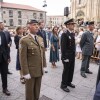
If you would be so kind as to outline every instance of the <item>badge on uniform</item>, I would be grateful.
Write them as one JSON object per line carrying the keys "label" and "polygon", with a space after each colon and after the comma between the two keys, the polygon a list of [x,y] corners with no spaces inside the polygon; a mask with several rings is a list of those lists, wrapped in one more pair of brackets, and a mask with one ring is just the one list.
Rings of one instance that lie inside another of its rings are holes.
{"label": "badge on uniform", "polygon": [[71,36],[69,36],[69,39],[71,39]]}

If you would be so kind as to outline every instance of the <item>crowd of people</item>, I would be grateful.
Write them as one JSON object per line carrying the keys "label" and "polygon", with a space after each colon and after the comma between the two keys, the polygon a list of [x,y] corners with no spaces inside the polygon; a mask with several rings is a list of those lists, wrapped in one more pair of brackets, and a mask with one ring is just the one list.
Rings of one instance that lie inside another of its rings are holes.
{"label": "crowd of people", "polygon": [[[61,54],[61,59],[63,66],[62,78],[61,85],[61,89],[66,92],[70,92],[69,88],[67,87],[75,88],[75,85],[72,83],[73,79],[75,64],[75,57],[81,61],[82,62],[80,68],[80,74],[83,78],[87,78],[86,72],[88,74],[92,74],[92,73],[89,69],[89,65],[91,58],[98,64],[99,64],[100,55],[99,50],[100,52],[100,28],[95,27],[95,22],[93,21],[88,21],[84,24],[80,25],[77,25],[77,23],[75,23],[74,19],[68,19],[64,24],[64,25],[59,26],[55,26],[52,28],[48,27],[45,31],[44,29],[45,25],[43,21],[31,20],[27,23],[26,27],[18,26],[16,29],[14,36],[14,42],[17,50],[16,61],[16,70],[19,71],[20,79],[20,83],[25,84],[26,94],[26,100],[37,100],[39,99],[41,84],[43,72],[48,73],[46,60],[46,56],[45,54],[47,50],[47,48],[50,48],[50,52],[49,61],[51,64],[51,68],[57,68],[56,61],[60,61],[59,56],[60,56],[59,51]],[[8,70],[8,66],[11,60],[10,55],[10,48],[12,44],[12,41],[11,36],[9,31],[5,29],[3,22],[0,22],[0,70],[2,83],[3,93],[8,96],[12,95],[11,94],[7,87],[7,74],[11,74],[12,73]],[[100,75],[100,69],[98,72],[97,84],[95,85],[99,85]],[[99,100],[100,97],[96,97],[99,95],[96,95],[98,91],[96,91],[94,98],[94,100]],[[100,86],[97,86],[97,88],[100,87]],[[95,99],[98,98],[99,98],[99,99]]]}

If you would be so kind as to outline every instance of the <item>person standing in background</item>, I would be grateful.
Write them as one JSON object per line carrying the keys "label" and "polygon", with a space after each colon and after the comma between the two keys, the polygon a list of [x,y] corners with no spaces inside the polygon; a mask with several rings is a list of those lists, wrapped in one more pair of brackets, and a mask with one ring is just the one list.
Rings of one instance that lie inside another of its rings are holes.
{"label": "person standing in background", "polygon": [[8,69],[7,74],[13,74],[9,71],[8,67],[11,60],[10,53],[10,48],[12,44],[12,41],[11,36],[8,30],[5,29],[4,23],[2,23],[2,30],[4,33],[5,34],[8,46],[8,50],[10,59],[9,58],[7,69]]}
{"label": "person standing in background", "polygon": [[51,37],[51,42],[50,55],[50,61],[52,64],[52,68],[56,68],[56,66],[55,62],[59,61],[59,44],[58,31],[58,27],[56,26],[54,26],[52,32],[53,35]]}
{"label": "person standing in background", "polygon": [[98,29],[98,35],[96,39],[95,46],[97,50],[99,60],[98,58],[98,62],[99,68],[98,70],[98,73],[97,77],[96,86],[96,88],[100,80],[100,29]]}
{"label": "person standing in background", "polygon": [[50,45],[50,39],[52,35],[52,32],[50,27],[49,26],[47,31],[48,39],[48,49]]}
{"label": "person standing in background", "polygon": [[[11,60],[10,53],[10,48],[12,44],[12,41],[11,36],[9,32],[10,31],[5,30],[4,31],[8,45],[9,56],[10,58],[8,65],[8,67]],[[12,74],[9,70],[9,68],[7,74]]]}
{"label": "person standing in background", "polygon": [[85,31],[82,35],[80,43],[80,45],[82,52],[82,62],[81,66],[80,73],[82,77],[87,78],[86,74],[84,73],[91,74],[93,73],[89,70],[89,64],[91,56],[93,52],[94,46],[93,29],[94,31],[94,21],[90,21],[92,22],[87,22],[87,31]]}
{"label": "person standing in background", "polygon": [[[40,21],[39,24],[39,32],[38,30],[37,35],[43,38],[44,46],[44,55],[46,53],[47,49],[47,45],[46,32],[43,30],[45,25],[44,22],[45,21]],[[44,69],[45,73],[48,73],[47,67],[46,65]],[[45,61],[46,61],[46,60],[45,59]]]}
{"label": "person standing in background", "polygon": [[76,38],[76,50],[77,56],[76,54],[77,59],[80,59],[81,61],[82,57],[82,52],[80,47],[80,43],[81,37],[83,33],[84,32],[82,27],[79,27],[79,33],[77,37]]}
{"label": "person standing in background", "polygon": [[1,76],[2,84],[3,92],[5,95],[9,96],[12,94],[8,91],[7,86],[7,76],[8,68],[8,64],[10,60],[9,51],[7,40],[5,34],[3,30],[4,27],[3,22],[0,22],[0,68]]}
{"label": "person standing in background", "polygon": [[23,76],[22,77],[21,65],[20,67],[19,56],[19,40],[22,38],[23,34],[23,28],[20,26],[16,28],[16,34],[14,38],[14,40],[16,47],[17,51],[16,64],[16,71],[17,69],[20,73],[20,82],[23,84],[25,84],[25,80]]}

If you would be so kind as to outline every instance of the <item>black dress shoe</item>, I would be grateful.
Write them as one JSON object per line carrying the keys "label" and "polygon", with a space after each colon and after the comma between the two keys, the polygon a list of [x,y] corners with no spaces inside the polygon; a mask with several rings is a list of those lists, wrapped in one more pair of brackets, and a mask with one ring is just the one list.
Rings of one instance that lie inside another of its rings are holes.
{"label": "black dress shoe", "polygon": [[11,94],[6,88],[4,91],[3,89],[3,93],[8,96],[12,95]]}
{"label": "black dress shoe", "polygon": [[8,71],[7,74],[12,74],[12,73]]}
{"label": "black dress shoe", "polygon": [[86,78],[88,77],[84,74],[86,73],[81,73],[82,78],[83,77]]}
{"label": "black dress shoe", "polygon": [[94,74],[90,71],[86,71],[87,74]]}
{"label": "black dress shoe", "polygon": [[68,87],[75,88],[75,85],[71,83],[67,85],[70,86]]}
{"label": "black dress shoe", "polygon": [[70,92],[70,90],[66,87],[67,88],[63,88],[61,87],[62,90],[66,92]]}

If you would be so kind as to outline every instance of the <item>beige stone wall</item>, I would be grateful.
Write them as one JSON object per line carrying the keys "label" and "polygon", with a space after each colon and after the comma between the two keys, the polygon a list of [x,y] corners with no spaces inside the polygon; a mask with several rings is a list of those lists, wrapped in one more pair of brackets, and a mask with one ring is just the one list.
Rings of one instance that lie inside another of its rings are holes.
{"label": "beige stone wall", "polygon": [[[18,23],[18,19],[21,19],[22,21],[22,26],[25,26],[28,20],[33,19],[34,19],[33,14],[34,13],[38,14],[37,15],[37,20],[41,20],[40,17],[40,13],[44,14],[43,15],[43,19],[46,23],[46,12],[42,11],[44,12],[40,11],[42,12],[36,11],[23,10],[19,9],[14,9],[2,8],[2,12],[3,22],[5,19],[6,23],[5,23],[8,27],[9,25],[9,19],[13,19],[14,23],[14,26],[19,26]],[[13,10],[13,17],[9,17],[9,10]],[[21,11],[22,17],[20,18],[18,18],[18,11]],[[4,12],[5,10],[5,14]]]}
{"label": "beige stone wall", "polygon": [[[84,18],[84,21],[91,20],[93,20],[97,22],[100,22],[100,0],[82,0],[81,4],[79,4],[79,0],[71,0],[71,12],[70,17],[73,18],[77,19]],[[84,16],[77,16],[77,13],[80,11],[84,12]]]}
{"label": "beige stone wall", "polygon": [[61,25],[64,23],[65,19],[65,17],[63,16],[47,16],[47,26],[52,27],[56,25],[60,26]]}

